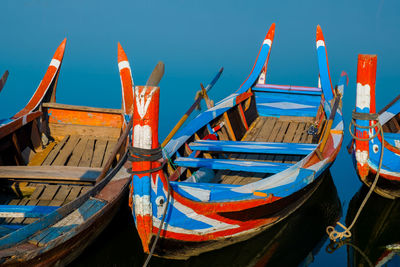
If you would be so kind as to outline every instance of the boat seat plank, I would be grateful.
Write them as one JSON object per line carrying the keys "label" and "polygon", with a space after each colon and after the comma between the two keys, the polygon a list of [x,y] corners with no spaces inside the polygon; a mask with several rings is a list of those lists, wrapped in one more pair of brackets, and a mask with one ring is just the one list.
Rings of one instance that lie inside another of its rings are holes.
{"label": "boat seat plank", "polygon": [[277,173],[286,169],[294,164],[278,163],[270,162],[250,161],[240,160],[218,159],[189,158],[179,157],[173,162],[177,165],[183,167],[188,167],[199,168],[203,167],[218,170],[248,171],[251,170],[252,172],[265,173]]}
{"label": "boat seat plank", "polygon": [[46,229],[40,233],[34,236],[29,242],[39,246],[44,246],[49,242],[57,238],[66,233],[75,227],[84,223],[96,213],[102,209],[105,206],[106,202],[95,198],[89,198],[83,205],[61,220],[52,226]]}
{"label": "boat seat plank", "polygon": [[46,215],[60,207],[52,206],[42,206],[20,205],[0,205],[0,217],[3,218],[13,218],[20,217],[24,218],[27,217],[38,218]]}
{"label": "boat seat plank", "polygon": [[68,180],[75,181],[94,182],[101,172],[101,168],[74,167],[67,166],[0,166],[0,178],[27,179],[52,180]]}
{"label": "boat seat plank", "polygon": [[317,147],[317,144],[287,143],[261,142],[239,141],[224,141],[204,140],[200,140],[190,143],[189,145],[192,150],[223,152],[246,153],[276,154],[303,155],[307,155]]}

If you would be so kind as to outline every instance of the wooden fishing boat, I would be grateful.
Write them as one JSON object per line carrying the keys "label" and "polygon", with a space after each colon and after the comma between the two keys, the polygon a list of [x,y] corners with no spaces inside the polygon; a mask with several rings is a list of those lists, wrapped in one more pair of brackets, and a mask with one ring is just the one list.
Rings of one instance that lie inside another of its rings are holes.
{"label": "wooden fishing boat", "polygon": [[[353,112],[354,131],[354,135],[358,140],[353,139],[348,151],[352,154],[354,164],[361,181],[369,187],[375,179],[380,163],[381,165],[379,176],[374,191],[384,197],[392,199],[400,196],[400,162],[399,158],[400,154],[400,95],[398,96],[378,113],[376,113],[375,94],[377,59],[376,55],[358,55],[357,85],[357,95],[355,112]],[[383,135],[383,139],[378,127],[377,121],[382,125]],[[383,146],[383,156],[381,154]]]}
{"label": "wooden fishing boat", "polygon": [[285,218],[305,202],[318,186],[321,174],[331,165],[340,149],[343,136],[343,125],[340,102],[343,91],[347,83],[347,76],[343,73],[338,87],[334,90],[331,84],[324,38],[319,25],[316,39],[321,88],[315,87],[275,85],[265,83],[268,59],[275,32],[274,23],[266,35],[251,73],[238,90],[199,115],[178,131],[163,149],[163,159],[155,160],[160,157],[157,128],[159,87],[136,87],[134,99],[133,148],[130,148],[133,174],[130,201],[136,226],[145,252],[167,258],[183,259],[248,239]]}
{"label": "wooden fishing boat", "polygon": [[[376,194],[372,194],[370,198],[367,202],[364,208],[352,230],[351,244],[347,246],[348,258],[348,266],[387,266],[390,261],[392,261],[390,266],[395,266],[399,264],[400,232],[398,226],[400,222],[400,199],[393,200],[384,198]],[[368,190],[367,186],[362,186],[359,191],[354,196],[350,202],[348,211],[346,217],[346,223],[348,224],[352,222],[355,215],[366,195]]]}
{"label": "wooden fishing boat", "polygon": [[124,59],[124,51],[119,47],[119,64],[122,83],[123,102],[122,109],[97,108],[59,104],[55,102],[56,87],[66,43],[65,39],[58,48],[39,86],[26,106],[11,118],[1,121],[0,130],[0,189],[2,193],[0,199],[0,264],[9,265],[30,265],[47,266],[57,264],[63,265],[73,260],[107,225],[112,218],[123,198],[123,193],[127,191],[130,178],[123,165],[127,158],[126,149],[130,126],[127,122],[132,111],[132,80],[126,84],[126,75],[130,75],[129,65]]}

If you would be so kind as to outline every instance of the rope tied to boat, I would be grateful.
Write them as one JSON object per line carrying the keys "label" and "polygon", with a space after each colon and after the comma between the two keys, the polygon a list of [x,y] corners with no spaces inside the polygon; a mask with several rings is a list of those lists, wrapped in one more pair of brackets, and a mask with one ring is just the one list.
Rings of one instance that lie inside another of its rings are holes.
{"label": "rope tied to boat", "polygon": [[[147,149],[130,146],[128,146],[128,151],[130,152],[128,156],[128,161],[134,162],[149,161],[157,161],[163,158],[162,154],[162,150],[160,146],[156,148],[152,149]],[[131,168],[126,170],[128,173],[133,174],[137,174],[150,173],[155,172],[162,169],[164,166],[166,161],[163,161],[161,165],[161,166],[154,168],[146,170],[140,171],[136,171]]]}
{"label": "rope tied to boat", "polygon": [[[382,145],[379,163],[373,183],[372,183],[368,192],[361,204],[352,222],[348,228],[339,222],[336,223],[345,230],[341,232],[336,230],[334,226],[329,226],[326,228],[326,232],[331,240],[335,243],[337,239],[350,238],[351,236],[351,229],[355,224],[359,216],[370,196],[374,190],[378,181],[381,168],[383,160],[384,148],[384,135],[382,126],[378,120],[379,114],[375,113],[361,113],[354,111],[352,113],[352,119],[349,125],[349,130],[350,134],[355,140],[362,141],[369,141],[377,137],[380,132],[382,139]],[[373,129],[378,128],[375,134],[369,137],[365,138],[356,136],[352,131],[352,126],[363,129]],[[373,121],[372,125],[366,126],[360,125],[356,123],[356,120],[366,120]]]}

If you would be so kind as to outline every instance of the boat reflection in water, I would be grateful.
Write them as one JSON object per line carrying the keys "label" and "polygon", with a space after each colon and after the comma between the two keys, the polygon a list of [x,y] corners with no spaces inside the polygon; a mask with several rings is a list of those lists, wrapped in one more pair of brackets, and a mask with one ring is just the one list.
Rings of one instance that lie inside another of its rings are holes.
{"label": "boat reflection in water", "polygon": [[[400,200],[390,200],[373,193],[370,197],[365,206],[352,230],[351,245],[347,246],[348,254],[348,260],[349,266],[381,266],[387,264],[390,266],[400,266],[400,260],[399,256],[400,252]],[[352,221],[365,196],[369,189],[363,185],[351,200],[346,218],[346,224],[349,225]]]}
{"label": "boat reflection in water", "polygon": [[[249,240],[203,254],[199,256],[193,257],[186,261],[170,260],[154,257],[150,261],[150,266],[203,266],[207,263],[211,266],[288,266],[307,265],[313,260],[313,256],[320,250],[327,237],[325,231],[326,225],[331,225],[338,220],[341,214],[341,205],[330,173],[326,172],[321,179],[321,183],[312,196],[295,212],[279,223]],[[140,241],[136,232],[132,226],[133,222],[127,209],[123,209],[104,234],[73,264],[83,266],[89,263],[98,266],[141,266],[148,255],[143,253]]]}

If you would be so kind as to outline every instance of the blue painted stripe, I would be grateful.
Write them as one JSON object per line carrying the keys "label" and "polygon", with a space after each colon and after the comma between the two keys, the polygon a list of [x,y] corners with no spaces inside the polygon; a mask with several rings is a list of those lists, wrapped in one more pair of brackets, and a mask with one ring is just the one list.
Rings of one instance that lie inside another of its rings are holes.
{"label": "blue painted stripe", "polygon": [[313,151],[317,146],[317,144],[290,143],[257,142],[241,141],[220,141],[204,140],[200,140],[190,143],[189,145],[192,150],[210,151],[223,152],[234,152],[251,153],[274,154],[306,155]]}
{"label": "blue painted stripe", "polygon": [[329,71],[327,55],[326,48],[325,46],[319,46],[317,49],[318,62],[320,75],[321,85],[324,95],[326,100],[329,101],[334,98],[333,97],[333,89],[331,83],[331,81],[329,75]]}
{"label": "blue painted stripe", "polygon": [[287,110],[270,107],[258,106],[257,109],[259,116],[266,116],[264,117],[273,116],[295,116],[299,117],[303,116],[310,117],[315,117],[317,113],[318,109],[316,108],[312,109],[308,109],[294,110],[293,109]]}
{"label": "blue painted stripe", "polygon": [[[38,218],[46,215],[50,213],[59,208],[59,206],[34,206],[26,205],[28,206],[8,205],[0,205],[0,217],[11,217],[12,213],[23,213],[25,218],[26,217],[33,218]],[[3,214],[8,212],[8,215]]]}
{"label": "blue painted stripe", "polygon": [[283,93],[289,95],[308,95],[321,96],[322,92],[320,91],[308,91],[292,90],[278,89],[270,88],[254,87],[251,89],[255,92],[262,92],[279,93]]}
{"label": "blue painted stripe", "polygon": [[262,173],[277,173],[282,171],[288,168],[294,164],[270,162],[249,161],[239,160],[213,159],[193,158],[184,158],[180,157],[173,162],[179,166],[198,168],[203,167],[213,169],[225,170],[242,171]]}
{"label": "blue painted stripe", "polygon": [[255,94],[255,98],[257,103],[272,102],[293,102],[297,104],[308,105],[319,106],[321,102],[321,97],[316,95],[302,95],[290,94],[278,93],[274,93],[256,92]]}

